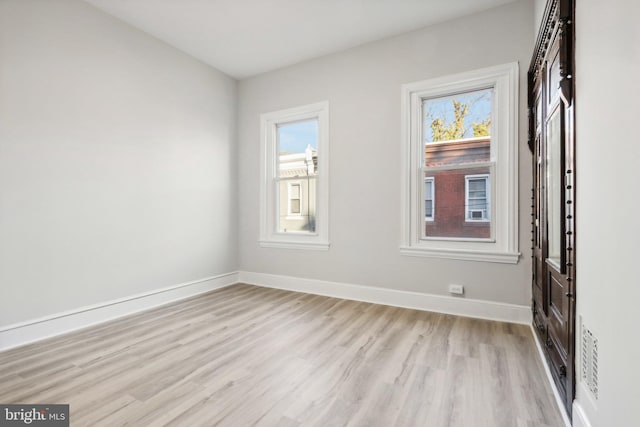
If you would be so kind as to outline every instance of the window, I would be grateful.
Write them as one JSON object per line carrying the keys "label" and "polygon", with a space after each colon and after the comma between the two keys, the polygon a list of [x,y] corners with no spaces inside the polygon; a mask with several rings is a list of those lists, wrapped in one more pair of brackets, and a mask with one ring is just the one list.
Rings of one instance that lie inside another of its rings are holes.
{"label": "window", "polygon": [[261,115],[262,140],[261,149],[261,201],[260,246],[267,247],[327,250],[329,246],[328,239],[328,194],[327,190],[328,152],[328,103],[324,102]]}
{"label": "window", "polygon": [[424,213],[425,221],[434,221],[434,212],[435,208],[434,203],[434,177],[426,177],[424,180],[424,189],[425,205],[425,209]]}
{"label": "window", "polygon": [[465,177],[465,221],[486,222],[490,220],[489,181],[489,175],[470,175]]}
{"label": "window", "polygon": [[[490,239],[492,227],[488,213],[490,207],[486,204],[473,213],[475,219],[471,219],[469,210],[467,180],[469,173],[490,175],[492,167],[491,156],[491,127],[494,88],[489,87],[442,96],[423,97],[421,107],[424,159],[421,166],[422,174],[431,177],[437,176],[442,187],[439,193],[440,201],[439,206],[440,214],[437,220],[425,217],[422,237],[426,239],[438,238],[463,239]],[[478,221],[477,214],[483,223],[469,228],[469,221]],[[487,202],[489,195],[489,189],[485,188],[484,198]]]}
{"label": "window", "polygon": [[[513,263],[518,263],[517,241],[518,115],[518,65],[513,63],[435,79],[403,85],[402,92],[403,137],[402,240],[401,253],[406,255]],[[435,193],[438,198],[437,215],[435,204]]]}
{"label": "window", "polygon": [[301,194],[300,190],[301,184],[299,183],[290,183],[288,190],[289,197],[288,210],[288,214],[291,216],[301,216]]}

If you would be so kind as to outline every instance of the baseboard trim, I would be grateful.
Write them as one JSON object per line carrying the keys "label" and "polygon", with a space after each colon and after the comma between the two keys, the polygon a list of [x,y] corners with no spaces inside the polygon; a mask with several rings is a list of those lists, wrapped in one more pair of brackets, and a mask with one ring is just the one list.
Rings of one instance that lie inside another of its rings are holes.
{"label": "baseboard trim", "polygon": [[576,387],[576,398],[573,403],[573,417],[574,427],[592,427],[592,424],[587,414],[597,414],[597,405],[593,395],[584,382],[579,381]]}
{"label": "baseboard trim", "polygon": [[152,291],[75,309],[27,321],[0,327],[0,351],[6,350],[87,327],[170,303],[193,296],[232,285],[238,282],[238,272],[231,272],[184,283]]}
{"label": "baseboard trim", "polygon": [[[572,425],[564,406],[564,404],[559,392],[553,379],[551,371],[546,359],[544,352],[540,343],[536,332],[534,328],[532,322],[530,325],[532,334],[542,362],[544,367],[545,372],[549,383],[551,387],[558,407],[562,416],[565,426],[566,427],[571,427]],[[575,411],[574,413],[574,420],[575,418]]]}
{"label": "baseboard trim", "polygon": [[278,275],[240,271],[205,278],[115,300],[67,311],[44,317],[0,327],[0,351],[6,350],[77,330],[163,305],[213,290],[239,283],[245,283],[260,286],[393,306],[443,313],[462,316],[531,325],[531,315],[529,307],[479,300],[460,298],[352,284]]}
{"label": "baseboard trim", "polygon": [[530,325],[532,321],[530,307],[486,301],[452,297],[351,284],[318,280],[279,275],[239,271],[239,282],[260,286],[346,299],[407,308],[485,319]]}
{"label": "baseboard trim", "polygon": [[574,400],[573,405],[573,415],[574,427],[593,427],[589,420],[585,412],[580,403]]}

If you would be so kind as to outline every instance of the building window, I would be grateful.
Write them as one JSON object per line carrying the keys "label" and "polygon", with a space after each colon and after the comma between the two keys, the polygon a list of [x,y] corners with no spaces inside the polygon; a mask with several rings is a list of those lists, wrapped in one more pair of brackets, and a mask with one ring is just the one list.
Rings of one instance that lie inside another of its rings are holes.
{"label": "building window", "polygon": [[465,177],[465,220],[472,222],[485,222],[490,221],[490,208],[489,175],[469,175]]}
{"label": "building window", "polygon": [[[513,63],[405,85],[402,89],[403,101],[403,177],[402,254],[409,255],[513,263],[518,263],[517,239],[518,117],[518,65]],[[438,206],[435,214],[436,193]]]}
{"label": "building window", "polygon": [[324,102],[261,115],[262,140],[261,153],[261,210],[260,245],[266,247],[327,250],[329,246],[328,235],[328,103]]}
{"label": "building window", "polygon": [[424,182],[424,194],[425,200],[424,213],[425,221],[433,221],[435,212],[434,197],[434,177],[425,177]]}
{"label": "building window", "polygon": [[288,208],[288,216],[301,216],[301,183],[290,183],[288,189],[288,201],[289,199]]}

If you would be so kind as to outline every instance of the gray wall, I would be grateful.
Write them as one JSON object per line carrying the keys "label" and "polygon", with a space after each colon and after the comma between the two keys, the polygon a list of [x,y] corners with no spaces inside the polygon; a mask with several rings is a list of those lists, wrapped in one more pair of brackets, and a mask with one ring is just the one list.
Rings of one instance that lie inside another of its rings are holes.
{"label": "gray wall", "polygon": [[236,95],[236,81],[78,0],[1,0],[0,13],[0,326],[236,270],[237,266],[234,152]]}
{"label": "gray wall", "polygon": [[533,0],[534,6],[534,10],[533,14],[534,18],[534,28],[533,26],[534,34],[534,42],[536,40],[542,20],[544,12],[547,2],[547,0]]}
{"label": "gray wall", "polygon": [[[244,270],[446,295],[448,283],[464,284],[469,298],[525,305],[530,303],[530,199],[530,157],[526,144],[526,73],[531,52],[533,2],[522,1],[471,16],[363,46],[241,81],[239,85],[239,191],[240,223],[239,232],[240,268]],[[400,87],[404,83],[505,63],[519,61],[521,66],[520,169],[520,246],[523,256],[517,265],[405,257],[399,254],[400,234]],[[330,102],[330,250],[326,252],[284,250],[259,247],[259,114],[324,100]]]}

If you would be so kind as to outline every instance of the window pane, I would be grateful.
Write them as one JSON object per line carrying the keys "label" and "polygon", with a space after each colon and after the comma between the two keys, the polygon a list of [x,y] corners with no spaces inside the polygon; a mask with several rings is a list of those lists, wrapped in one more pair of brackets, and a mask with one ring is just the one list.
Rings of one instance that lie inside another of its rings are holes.
{"label": "window pane", "polygon": [[442,97],[427,99],[423,101],[424,137],[426,143],[443,142],[464,139],[491,136],[491,116],[493,88]]}
{"label": "window pane", "polygon": [[[277,125],[278,176],[277,181],[279,195],[277,231],[285,233],[292,232],[303,232],[311,233],[315,232],[316,208],[316,182],[318,167],[318,119],[313,119]],[[292,184],[291,180],[295,180],[296,184]]]}
{"label": "window pane", "polygon": [[433,219],[434,213],[434,192],[433,188],[434,184],[432,177],[425,177],[424,182],[424,214],[426,218]]}
{"label": "window pane", "polygon": [[291,191],[290,189],[292,199],[299,199],[300,197],[300,185],[296,184],[295,184],[291,186]]}
{"label": "window pane", "polygon": [[[437,198],[437,215],[433,217],[433,221],[429,220],[424,222],[425,237],[470,238],[491,238],[490,205],[488,190],[489,178],[468,178],[468,175],[475,175],[479,174],[490,175],[489,167],[479,168],[443,170],[428,173],[434,176],[434,193]],[[476,191],[468,191],[468,188],[476,188]]]}
{"label": "window pane", "polygon": [[300,200],[298,199],[293,199],[290,201],[291,205],[291,212],[295,214],[301,213],[300,212]]}
{"label": "window pane", "polygon": [[486,188],[486,181],[483,177],[483,179],[473,179],[469,180],[469,188],[470,192],[479,193],[483,193],[484,195]]}
{"label": "window pane", "polygon": [[560,109],[557,109],[548,122],[547,129],[547,157],[546,161],[547,183],[547,201],[548,207],[547,211],[548,219],[548,258],[560,267],[561,260],[561,248],[562,244],[561,229],[561,222],[563,219],[561,213],[561,144],[560,135],[561,131],[560,126]]}
{"label": "window pane", "polygon": [[424,180],[424,214],[425,218],[427,218],[431,221],[434,215],[433,190],[433,177],[427,176]]}
{"label": "window pane", "polygon": [[470,199],[469,202],[469,209],[472,210],[479,209],[486,210],[487,206],[486,201],[486,199]]}
{"label": "window pane", "polygon": [[433,201],[431,200],[425,200],[425,216],[430,218],[433,217],[433,210],[432,205],[433,207]]}
{"label": "window pane", "polygon": [[432,197],[432,181],[425,181],[424,189],[425,193],[425,199],[431,199]]}

